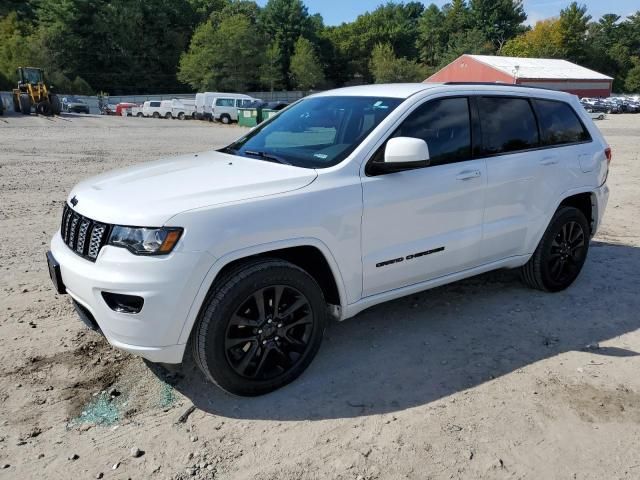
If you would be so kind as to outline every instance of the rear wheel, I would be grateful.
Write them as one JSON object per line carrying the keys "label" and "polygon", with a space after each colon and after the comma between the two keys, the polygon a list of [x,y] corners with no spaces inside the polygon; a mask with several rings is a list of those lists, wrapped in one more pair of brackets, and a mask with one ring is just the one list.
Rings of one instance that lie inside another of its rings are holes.
{"label": "rear wheel", "polygon": [[581,271],[587,256],[590,238],[590,228],[587,220],[581,211],[573,207],[562,207],[556,212],[533,255],[526,265],[521,268],[521,275],[524,283],[533,288],[550,292],[557,292],[568,288],[575,280]]}
{"label": "rear wheel", "polygon": [[164,117],[166,119],[170,119],[172,118],[172,114],[171,112],[167,112]]}
{"label": "rear wheel", "polygon": [[47,116],[51,116],[52,114],[52,107],[51,103],[47,100],[46,100],[39,102],[36,107],[36,111],[38,115]]}
{"label": "rear wheel", "polygon": [[136,115],[136,117],[143,117],[143,113],[142,112],[138,112]]}
{"label": "rear wheel", "polygon": [[225,114],[220,117],[220,121],[224,124],[230,124],[231,122],[231,118],[227,115]]}
{"label": "rear wheel", "polygon": [[153,112],[152,117],[157,119],[160,118],[160,114],[157,112]]}
{"label": "rear wheel", "polygon": [[21,94],[19,99],[20,105],[20,110],[23,115],[30,115],[31,113],[31,107],[32,105],[30,96],[27,94]]}
{"label": "rear wheel", "polygon": [[177,117],[180,120],[184,120],[185,118],[185,114],[182,112],[180,112]]}
{"label": "rear wheel", "polygon": [[292,264],[276,259],[262,259],[244,265],[229,273],[210,293],[203,307],[192,337],[193,352],[196,362],[208,378],[226,391],[239,395],[253,396],[268,393],[293,381],[307,368],[319,349],[326,323],[327,307],[320,287],[308,273]]}
{"label": "rear wheel", "polygon": [[55,115],[60,115],[60,114],[62,110],[62,105],[60,100],[58,96],[54,94],[50,96],[50,100],[52,108],[52,114]]}

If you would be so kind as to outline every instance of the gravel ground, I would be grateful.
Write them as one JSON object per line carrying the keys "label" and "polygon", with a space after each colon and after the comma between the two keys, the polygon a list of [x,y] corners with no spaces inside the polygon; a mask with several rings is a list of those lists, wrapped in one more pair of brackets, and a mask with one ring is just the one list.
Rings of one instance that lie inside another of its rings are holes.
{"label": "gravel ground", "polygon": [[67,297],[54,295],[43,258],[50,238],[57,228],[65,195],[79,179],[121,166],[219,146],[240,135],[244,129],[194,122],[71,115],[53,119],[0,116],[0,299],[0,478],[15,479],[153,479],[210,478],[233,479],[426,479],[431,478],[640,479],[640,316],[640,157],[640,115],[612,116],[598,123],[613,148],[610,203],[602,229],[593,242],[586,267],[574,287],[553,296],[523,288],[513,271],[496,272],[380,305],[347,322],[330,325],[321,351],[307,372],[293,384],[270,395],[252,399],[232,397],[205,383],[191,362],[170,373],[114,349],[78,321]]}

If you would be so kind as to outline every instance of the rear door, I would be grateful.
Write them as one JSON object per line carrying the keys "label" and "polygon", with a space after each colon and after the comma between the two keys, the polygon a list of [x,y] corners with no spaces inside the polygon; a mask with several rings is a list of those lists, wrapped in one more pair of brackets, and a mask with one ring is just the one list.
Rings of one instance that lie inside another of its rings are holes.
{"label": "rear door", "polygon": [[480,96],[473,99],[477,106],[482,132],[482,153],[486,160],[488,180],[482,246],[482,262],[487,263],[513,256],[528,254],[535,243],[547,221],[549,204],[557,199],[561,189],[567,184],[565,163],[572,161],[569,155],[554,148],[546,148],[534,110],[533,100],[524,97]]}
{"label": "rear door", "polygon": [[[429,167],[374,176],[368,174],[362,178],[363,196],[362,243],[363,281],[364,297],[425,281],[476,266],[479,258],[486,182],[485,161],[472,159],[473,137],[471,123],[471,113],[468,97],[448,97],[429,101],[417,107],[399,126],[392,137],[411,137],[425,139],[430,151],[431,163]],[[384,156],[384,144],[373,158],[371,162],[383,161]]]}

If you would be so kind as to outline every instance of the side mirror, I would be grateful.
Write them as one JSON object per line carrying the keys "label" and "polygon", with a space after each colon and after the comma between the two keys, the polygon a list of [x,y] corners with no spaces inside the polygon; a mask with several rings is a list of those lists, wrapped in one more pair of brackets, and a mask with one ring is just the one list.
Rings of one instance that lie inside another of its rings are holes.
{"label": "side mirror", "polygon": [[396,137],[388,140],[384,152],[384,162],[375,162],[371,164],[372,169],[372,173],[376,175],[426,167],[430,164],[430,158],[428,145],[423,139],[408,137]]}

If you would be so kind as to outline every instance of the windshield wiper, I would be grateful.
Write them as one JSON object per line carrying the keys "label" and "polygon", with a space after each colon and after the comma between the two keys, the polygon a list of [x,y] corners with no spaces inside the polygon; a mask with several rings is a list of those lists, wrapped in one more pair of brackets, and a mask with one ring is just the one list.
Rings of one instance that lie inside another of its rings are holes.
{"label": "windshield wiper", "polygon": [[263,159],[287,165],[292,165],[291,163],[281,157],[265,152],[261,151],[246,150],[242,153],[249,155],[256,156]]}

